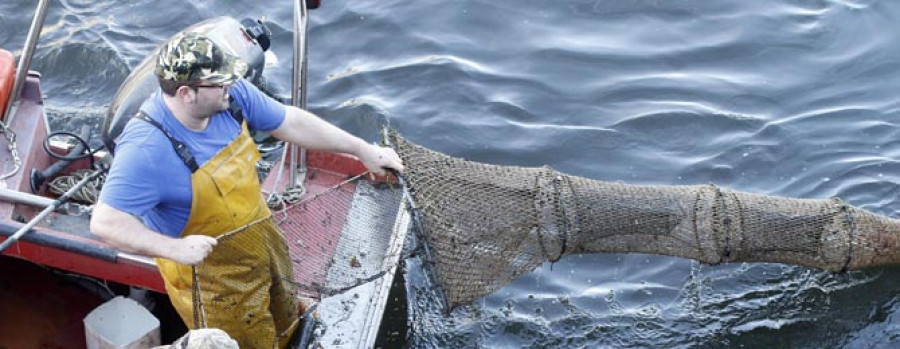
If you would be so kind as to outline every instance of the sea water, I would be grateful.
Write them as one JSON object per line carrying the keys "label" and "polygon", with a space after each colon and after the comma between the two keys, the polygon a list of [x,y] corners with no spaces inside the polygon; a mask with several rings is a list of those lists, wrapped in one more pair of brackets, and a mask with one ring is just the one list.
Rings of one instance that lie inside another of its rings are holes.
{"label": "sea water", "polygon": [[[310,15],[309,110],[372,142],[386,123],[414,142],[454,156],[501,165],[548,166],[570,174],[624,183],[673,185],[710,183],[747,192],[806,198],[838,197],[870,211],[896,217],[900,178],[897,87],[900,83],[900,2],[881,0],[627,0],[499,0],[327,1]],[[541,267],[495,293],[445,315],[437,304],[438,292],[422,280],[419,258],[406,262],[407,296],[393,300],[388,312],[407,312],[382,325],[394,332],[391,344],[420,348],[769,347],[893,347],[900,338],[900,273],[895,267],[839,274],[779,264],[738,264],[703,266],[689,260],[659,256],[602,254],[574,256]],[[43,74],[45,105],[55,127],[99,126],[118,84],[158,43],[182,28],[211,16],[265,17],[273,32],[273,50],[280,62],[265,73],[272,87],[284,94],[290,87],[292,2],[141,0],[52,0],[33,68]],[[0,2],[0,46],[17,51],[23,43],[35,2],[20,0]]]}

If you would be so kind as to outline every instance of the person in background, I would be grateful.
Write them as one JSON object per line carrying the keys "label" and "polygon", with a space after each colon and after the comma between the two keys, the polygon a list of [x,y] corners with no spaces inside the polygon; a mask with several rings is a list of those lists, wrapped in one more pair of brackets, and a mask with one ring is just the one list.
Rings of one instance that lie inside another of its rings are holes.
{"label": "person in background", "polygon": [[[91,221],[91,232],[120,250],[156,258],[171,302],[189,328],[208,327],[223,329],[244,348],[284,347],[299,322],[297,299],[289,282],[277,277],[291,274],[287,248],[262,195],[255,165],[260,156],[248,130],[267,131],[277,138],[305,148],[346,153],[357,156],[372,173],[382,176],[388,170],[403,171],[403,163],[393,150],[367,143],[304,110],[277,102],[243,79],[247,65],[239,59],[230,55],[199,33],[178,34],[160,49],[155,70],[161,88],[143,103],[137,116],[128,123],[117,142],[115,157]],[[194,266],[210,276],[196,280],[204,292],[212,292],[215,297],[200,296],[202,302],[193,299]],[[202,304],[204,324],[195,321],[194,306]]]}

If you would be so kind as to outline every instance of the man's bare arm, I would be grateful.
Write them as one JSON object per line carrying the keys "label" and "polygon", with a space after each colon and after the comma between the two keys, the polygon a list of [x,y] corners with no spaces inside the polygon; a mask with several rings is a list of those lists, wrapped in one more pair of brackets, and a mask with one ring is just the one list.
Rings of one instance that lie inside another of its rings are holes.
{"label": "man's bare arm", "polygon": [[217,243],[216,239],[208,236],[198,235],[191,235],[180,238],[173,238],[154,231],[145,226],[136,218],[126,213],[101,202],[95,206],[90,224],[91,232],[116,248],[125,252],[154,257],[166,258],[182,264],[194,265],[202,261]]}
{"label": "man's bare arm", "polygon": [[277,129],[270,133],[279,139],[295,144],[304,148],[335,152],[347,153],[357,156],[369,170],[378,175],[385,175],[385,169],[391,169],[402,172],[404,168],[401,159],[392,149],[381,147],[367,143],[361,139],[325,121],[311,113],[295,107],[287,106],[285,119]]}

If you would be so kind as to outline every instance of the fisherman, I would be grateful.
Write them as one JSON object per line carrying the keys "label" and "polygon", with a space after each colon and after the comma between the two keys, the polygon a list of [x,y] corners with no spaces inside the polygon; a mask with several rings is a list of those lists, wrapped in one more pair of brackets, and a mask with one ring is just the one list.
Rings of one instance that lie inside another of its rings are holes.
{"label": "fisherman", "polygon": [[[305,148],[347,153],[357,156],[373,174],[382,175],[388,170],[403,171],[403,163],[393,150],[370,144],[299,108],[284,105],[261,93],[254,85],[242,79],[247,69],[246,63],[224,51],[205,36],[193,32],[175,35],[158,53],[155,71],[161,89],[143,103],[137,116],[127,124],[117,143],[114,160],[91,220],[91,232],[122,251],[155,257],[172,303],[188,327],[222,328],[244,348],[284,347],[300,321],[297,300],[290,283],[277,275],[292,275],[286,246],[262,195],[255,165],[260,156],[247,130],[267,131],[277,138]],[[201,293],[199,302],[193,299],[192,288],[195,277],[192,266],[212,276],[196,279],[203,292],[215,292],[211,298]],[[199,304],[202,316],[205,323],[196,322],[194,310]],[[251,246],[250,240],[265,242]]]}

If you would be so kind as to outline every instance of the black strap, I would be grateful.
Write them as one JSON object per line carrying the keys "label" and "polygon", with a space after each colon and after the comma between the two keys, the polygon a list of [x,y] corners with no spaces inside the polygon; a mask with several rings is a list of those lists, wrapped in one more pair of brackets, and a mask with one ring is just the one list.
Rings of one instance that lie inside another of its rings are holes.
{"label": "black strap", "polygon": [[[158,122],[148,116],[142,109],[136,116],[136,118],[147,122],[159,129],[171,142],[176,153],[190,170],[192,174],[197,171],[199,167],[193,155],[184,143],[176,139]],[[242,108],[235,102],[234,98],[230,97],[229,100],[229,111],[231,116],[238,122],[239,126],[243,127],[243,122],[244,120]]]}
{"label": "black strap", "polygon": [[237,122],[239,126],[243,125],[244,118],[242,109],[236,102],[233,97],[229,97],[229,110],[231,115]]}
{"label": "black strap", "polygon": [[167,131],[163,127],[160,123],[150,117],[143,111],[139,111],[136,118],[149,123],[159,129],[169,140],[171,142],[176,153],[190,170],[192,174],[197,171],[199,167],[193,155],[184,143],[176,139]]}

